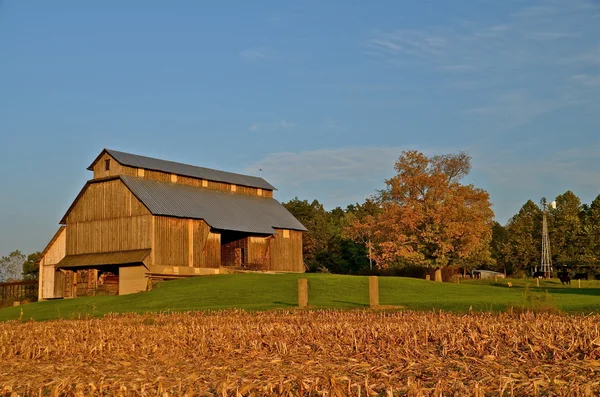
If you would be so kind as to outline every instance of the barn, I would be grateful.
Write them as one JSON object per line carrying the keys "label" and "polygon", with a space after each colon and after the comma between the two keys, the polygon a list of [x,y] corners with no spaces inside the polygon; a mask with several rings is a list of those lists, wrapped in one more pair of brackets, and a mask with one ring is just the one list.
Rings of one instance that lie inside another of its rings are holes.
{"label": "barn", "polygon": [[80,296],[127,294],[148,290],[151,280],[224,273],[232,269],[244,269],[286,272],[301,272],[305,270],[302,255],[302,233],[306,228],[273,197],[274,187],[261,177],[244,175],[147,157],[104,148],[88,168],[94,177],[86,183],[60,222],[61,226],[44,251],[39,262],[39,300]]}

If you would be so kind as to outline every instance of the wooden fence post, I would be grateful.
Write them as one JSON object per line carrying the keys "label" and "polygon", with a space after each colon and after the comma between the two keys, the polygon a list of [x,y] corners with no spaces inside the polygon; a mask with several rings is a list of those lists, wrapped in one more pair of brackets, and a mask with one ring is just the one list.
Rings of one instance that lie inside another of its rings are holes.
{"label": "wooden fence post", "polygon": [[301,308],[306,308],[308,305],[308,280],[305,278],[302,278],[298,279],[298,306]]}
{"label": "wooden fence post", "polygon": [[581,279],[578,279],[578,288],[581,288]]}
{"label": "wooden fence post", "polygon": [[379,306],[379,288],[378,277],[376,276],[370,276],[369,279],[369,288],[370,308],[374,308]]}
{"label": "wooden fence post", "polygon": [[537,287],[539,287],[540,286],[539,277],[536,278]]}

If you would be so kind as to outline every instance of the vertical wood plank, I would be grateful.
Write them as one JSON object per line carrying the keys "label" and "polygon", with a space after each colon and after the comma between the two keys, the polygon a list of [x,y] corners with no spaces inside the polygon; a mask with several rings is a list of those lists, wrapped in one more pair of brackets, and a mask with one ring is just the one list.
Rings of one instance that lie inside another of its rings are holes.
{"label": "vertical wood plank", "polygon": [[189,268],[194,266],[194,224],[192,219],[188,219],[188,264]]}
{"label": "vertical wood plank", "polygon": [[308,304],[308,280],[305,278],[302,278],[298,279],[298,304],[299,308],[307,308]]}
{"label": "vertical wood plank", "polygon": [[440,268],[436,268],[434,274],[434,278],[435,282],[442,282],[442,272]]}
{"label": "vertical wood plank", "polygon": [[374,308],[379,306],[379,288],[378,277],[376,276],[370,276],[369,279],[369,288],[370,308]]}

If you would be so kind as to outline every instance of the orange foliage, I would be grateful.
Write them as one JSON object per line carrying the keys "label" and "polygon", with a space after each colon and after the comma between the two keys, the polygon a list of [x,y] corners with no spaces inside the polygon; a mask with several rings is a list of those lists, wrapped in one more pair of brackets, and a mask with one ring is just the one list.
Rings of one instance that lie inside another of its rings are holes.
{"label": "orange foliage", "polygon": [[464,185],[459,182],[470,170],[470,156],[464,153],[436,156],[429,158],[422,153],[415,151],[404,151],[395,164],[397,175],[386,181],[387,189],[382,192],[380,198],[381,212],[372,217],[354,220],[349,226],[349,235],[354,235],[356,240],[368,230],[374,246],[374,256],[379,267],[406,264],[435,267],[456,264],[466,265],[490,261],[489,245],[492,234],[493,213],[487,192],[472,185]]}

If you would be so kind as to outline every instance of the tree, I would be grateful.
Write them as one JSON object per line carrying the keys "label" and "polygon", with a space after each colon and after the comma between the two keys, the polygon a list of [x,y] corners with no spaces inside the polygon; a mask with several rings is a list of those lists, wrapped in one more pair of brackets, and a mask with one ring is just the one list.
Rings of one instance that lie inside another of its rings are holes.
{"label": "tree", "polygon": [[568,191],[563,194],[556,197],[556,208],[549,208],[549,214],[548,218],[550,239],[553,262],[557,265],[563,265],[572,266],[578,264],[583,259],[584,253],[584,243],[582,233],[583,230],[581,220],[583,209],[580,199],[571,191]]}
{"label": "tree", "polygon": [[40,260],[41,254],[39,251],[28,255],[26,259],[22,265],[22,270],[23,278],[30,280],[37,279],[39,275],[39,267],[37,263]]}
{"label": "tree", "polygon": [[510,219],[506,227],[508,235],[507,243],[503,247],[504,260],[507,266],[507,272],[512,274],[516,271],[522,271],[535,266],[540,263],[541,253],[542,210],[532,201],[528,200],[522,207],[517,214]]}
{"label": "tree", "polygon": [[0,260],[0,282],[4,282],[17,280],[21,278],[22,271],[22,267],[25,260],[25,255],[18,250],[12,252],[7,256],[2,257]]}
{"label": "tree", "polygon": [[505,256],[505,252],[509,237],[507,228],[495,221],[494,221],[492,229],[492,239],[490,245],[491,255],[495,262],[495,265],[493,266],[493,270],[504,272],[506,274],[508,269]]}
{"label": "tree", "polygon": [[[491,261],[489,246],[492,235],[492,223],[493,215],[488,193],[471,185],[465,185],[460,182],[470,172],[470,157],[467,153],[449,154],[429,158],[422,153],[415,151],[403,151],[395,165],[396,176],[386,181],[386,189],[379,195],[380,212],[373,217],[373,233],[374,257],[379,267],[414,265],[432,267],[454,264],[465,266],[472,266],[482,261]],[[369,222],[364,220],[362,226]]]}
{"label": "tree", "polygon": [[373,269],[373,253],[375,225],[375,216],[380,213],[381,207],[372,199],[367,199],[364,204],[348,205],[346,215],[346,225],[342,233],[345,238],[365,247],[366,249],[369,262],[369,270]]}
{"label": "tree", "polygon": [[582,260],[585,264],[592,267],[596,267],[600,266],[600,195],[598,195],[588,207],[584,205],[584,209],[581,224],[582,222],[582,234],[581,239],[584,246],[584,252]]}
{"label": "tree", "polygon": [[303,253],[304,259],[308,266],[316,265],[316,257],[317,253],[326,249],[328,240],[331,234],[330,227],[328,223],[328,215],[323,206],[317,200],[313,200],[310,204],[307,200],[300,200],[296,198],[286,203],[283,203],[284,207],[302,223],[308,230],[303,237]]}

